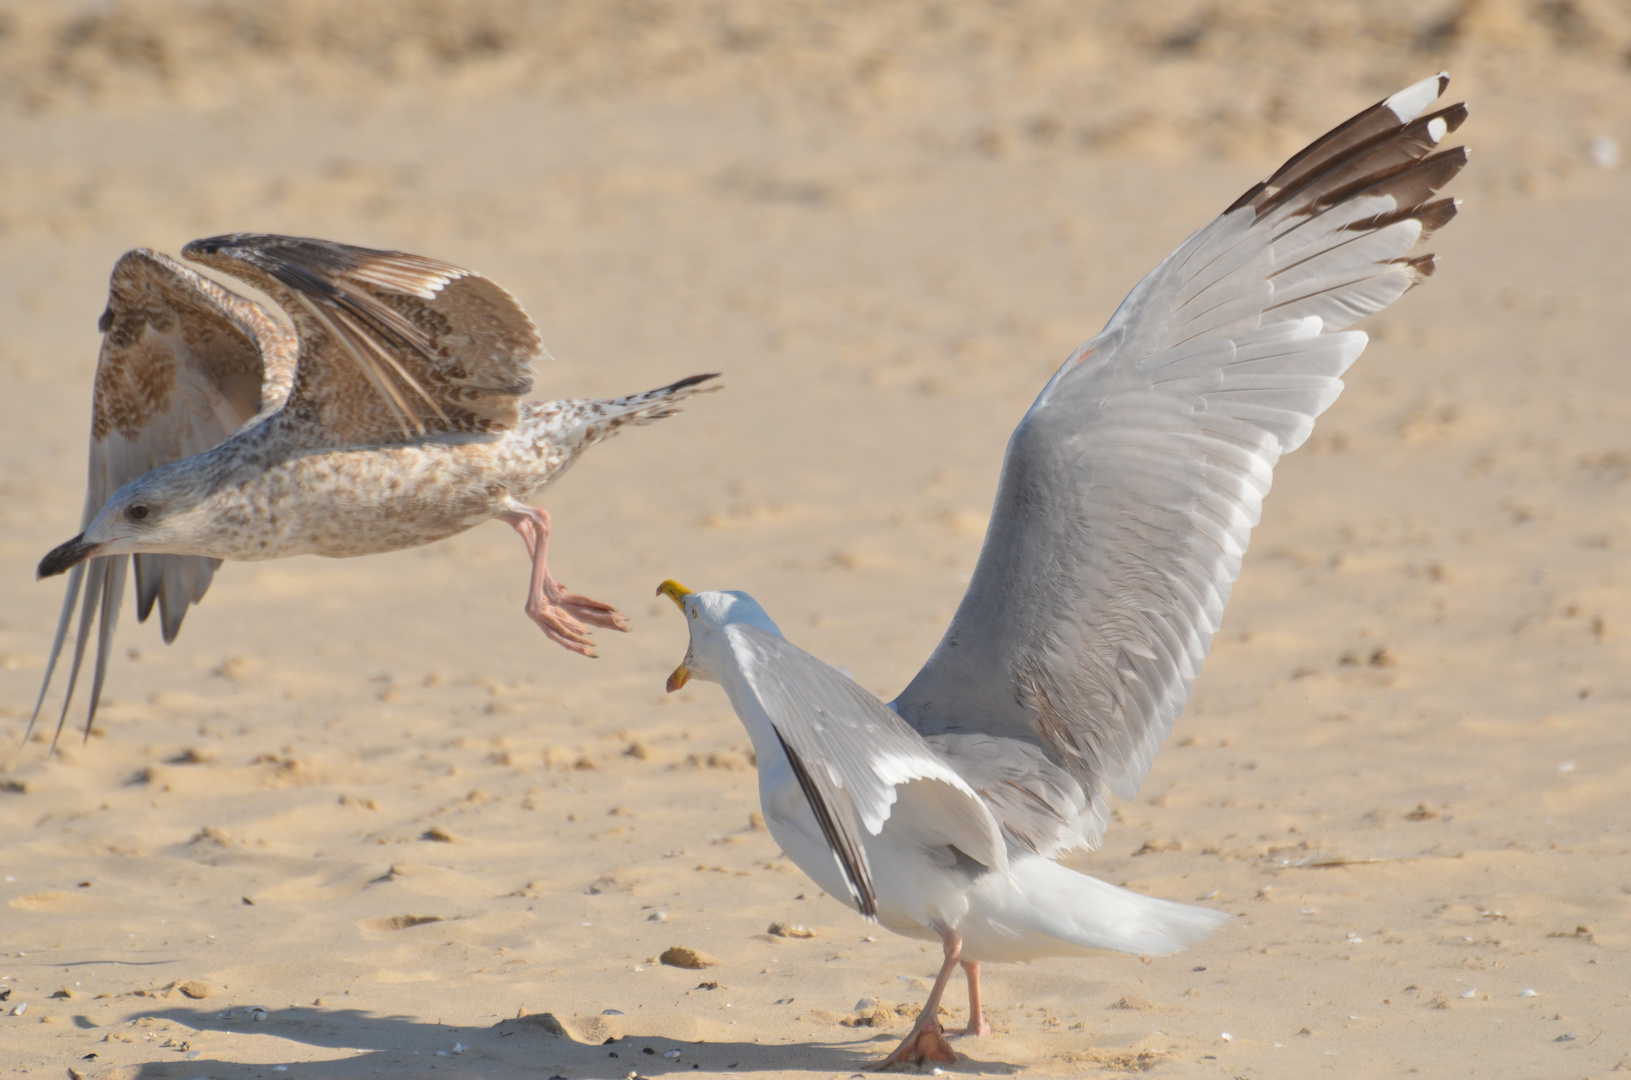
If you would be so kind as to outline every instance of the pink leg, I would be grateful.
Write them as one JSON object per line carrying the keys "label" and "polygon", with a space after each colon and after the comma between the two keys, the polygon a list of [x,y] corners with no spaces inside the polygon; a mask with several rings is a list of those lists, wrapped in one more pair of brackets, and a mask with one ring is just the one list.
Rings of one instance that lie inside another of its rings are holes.
{"label": "pink leg", "polygon": [[969,1004],[969,1018],[967,1026],[963,1030],[949,1032],[949,1034],[963,1036],[987,1036],[991,1034],[991,1030],[983,1015],[979,985],[980,966],[978,962],[960,961],[967,981]]}
{"label": "pink leg", "polygon": [[882,1071],[898,1063],[922,1064],[926,1060],[954,1063],[959,1060],[945,1039],[937,1018],[940,1000],[952,974],[959,965],[962,941],[959,933],[947,930],[942,935],[945,959],[923,1010],[913,1027],[901,1044],[887,1057],[868,1071]]}
{"label": "pink leg", "polygon": [[591,657],[596,656],[585,623],[612,629],[627,630],[627,619],[610,604],[566,591],[549,572],[546,559],[551,526],[548,512],[514,502],[510,508],[498,515],[521,535],[532,560],[532,571],[525,611],[550,639],[575,652]]}

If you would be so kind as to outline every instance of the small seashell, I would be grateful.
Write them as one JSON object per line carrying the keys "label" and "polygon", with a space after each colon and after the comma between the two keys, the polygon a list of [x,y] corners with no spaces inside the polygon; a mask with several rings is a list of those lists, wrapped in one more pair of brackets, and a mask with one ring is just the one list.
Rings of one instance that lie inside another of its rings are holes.
{"label": "small seashell", "polygon": [[11,1011],[11,1015],[16,1016],[21,1016],[26,1013],[28,1006],[28,1002],[22,1002],[15,1006]]}
{"label": "small seashell", "polygon": [[456,1042],[454,1047],[452,1053],[456,1055],[463,1054],[468,1049],[467,1045],[460,1042]]}
{"label": "small seashell", "polygon": [[249,1010],[252,1021],[265,1021],[268,1017],[268,1011],[263,1008],[256,1007]]}
{"label": "small seashell", "polygon": [[859,1012],[871,1010],[877,1007],[879,1003],[878,999],[870,996],[866,996],[857,1001],[853,1011]]}
{"label": "small seashell", "polygon": [[1535,990],[1527,988],[1519,992],[1519,996],[1525,998],[1532,998],[1538,996],[1537,992]]}
{"label": "small seashell", "polygon": [[664,911],[654,911],[647,917],[647,921],[656,922],[666,922],[668,918],[668,913]]}
{"label": "small seashell", "polygon": [[1221,1040],[1226,1042],[1230,1042],[1234,1041],[1232,1035],[1227,1032],[1223,1032],[1220,1036]]}
{"label": "small seashell", "polygon": [[609,1016],[620,1015],[624,1015],[623,1011],[613,1008],[602,1009],[602,1015]]}
{"label": "small seashell", "polygon": [[1460,995],[1463,999],[1471,999],[1475,997],[1477,992],[1476,989],[1470,988]]}
{"label": "small seashell", "polygon": [[678,1049],[671,1049],[664,1052],[663,1056],[667,1059],[673,1060],[681,1057],[681,1051]]}

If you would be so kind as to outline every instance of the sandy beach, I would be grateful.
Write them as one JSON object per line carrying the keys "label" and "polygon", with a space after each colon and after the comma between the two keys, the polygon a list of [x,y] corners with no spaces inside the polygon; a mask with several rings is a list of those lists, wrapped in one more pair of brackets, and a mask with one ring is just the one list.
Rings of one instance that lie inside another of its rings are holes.
{"label": "sandy beach", "polygon": [[[939,963],[939,948],[892,936],[819,892],[756,823],[757,787],[746,735],[716,686],[662,693],[687,634],[657,582],[752,591],[795,642],[892,699],[943,633],[977,556],[1007,435],[1051,372],[1158,260],[1301,145],[1372,101],[1443,68],[1472,109],[1461,216],[1435,240],[1439,273],[1365,328],[1373,340],[1307,446],[1283,462],[1207,667],[1137,800],[1118,803],[1102,846],[1069,864],[1118,885],[1237,916],[1190,952],[1148,961],[1117,955],[986,968],[991,1038],[960,1041],[957,1075],[1197,1077],[1605,1077],[1631,1068],[1631,363],[1631,8],[1621,0],[1203,4],[808,2],[41,2],[0,4],[0,11],[0,829],[0,1077],[173,1078],[848,1076],[886,1052],[908,1027]],[[49,754],[50,728],[23,743],[63,591],[33,578],[39,556],[78,530],[97,334],[109,269],[124,250],[252,229],[419,252],[482,271],[523,301],[556,359],[537,372],[535,397],[614,395],[721,370],[727,389],[596,449],[541,499],[556,521],[550,563],[565,583],[627,611],[632,633],[598,632],[599,661],[551,646],[522,613],[528,563],[520,540],[496,523],[422,549],[355,560],[227,564],[171,647],[127,605],[96,731]],[[659,962],[674,947],[704,954],[700,969]]]}

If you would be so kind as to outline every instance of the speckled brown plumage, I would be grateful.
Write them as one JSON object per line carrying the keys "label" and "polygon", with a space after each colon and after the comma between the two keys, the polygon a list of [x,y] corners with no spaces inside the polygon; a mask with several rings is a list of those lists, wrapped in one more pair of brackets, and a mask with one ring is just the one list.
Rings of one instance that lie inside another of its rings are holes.
{"label": "speckled brown plumage", "polygon": [[302,342],[301,360],[289,406],[290,413],[321,426],[335,442],[354,443],[433,433],[501,431],[518,423],[520,397],[531,389],[531,363],[544,355],[540,335],[517,301],[497,284],[464,269],[415,255],[353,247],[323,240],[251,234],[236,234],[191,242],[184,250],[185,257],[238,277],[269,295],[290,315]]}
{"label": "speckled brown plumage", "polygon": [[126,555],[136,557],[138,617],[160,605],[165,640],[173,640],[188,606],[202,598],[221,559],[260,560],[303,554],[345,557],[404,549],[444,538],[496,517],[518,529],[535,563],[526,611],[554,641],[593,656],[586,624],[624,630],[625,622],[612,606],[564,591],[546,568],[549,515],[527,504],[588,448],[624,427],[666,417],[684,397],[718,388],[706,374],[625,398],[524,403],[534,361],[545,355],[537,329],[511,294],[474,272],[426,258],[303,238],[241,234],[192,242],[186,256],[238,277],[273,297],[290,317],[292,330],[261,307],[161,254],[140,249],[123,256],[113,273],[93,397],[90,472],[82,533],[44,557],[40,576],[70,571],[69,588],[36,711],[37,717],[83,588],[74,656],[62,713],[66,715],[94,621],[100,630],[87,731],[99,698],[127,570]]}

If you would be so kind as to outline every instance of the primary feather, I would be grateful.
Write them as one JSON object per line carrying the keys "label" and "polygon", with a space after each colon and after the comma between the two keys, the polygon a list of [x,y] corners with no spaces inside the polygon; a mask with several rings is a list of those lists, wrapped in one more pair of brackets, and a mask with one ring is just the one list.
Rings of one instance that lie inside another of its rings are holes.
{"label": "primary feather", "polygon": [[1436,195],[1466,162],[1465,148],[1438,149],[1467,116],[1464,104],[1422,115],[1448,84],[1442,74],[1399,92],[1316,141],[1191,237],[1134,288],[1101,333],[1080,347],[1045,387],[1010,439],[987,535],[970,585],[940,645],[892,706],[919,731],[938,738],[976,734],[1010,747],[1014,763],[1045,757],[1023,785],[992,788],[999,802],[1017,807],[1004,825],[1042,855],[1096,844],[1105,826],[1109,793],[1132,798],[1185,701],[1210,646],[1280,456],[1299,447],[1342,388],[1340,377],[1365,347],[1365,334],[1343,328],[1391,303],[1434,270],[1419,244],[1455,215],[1455,202]]}

